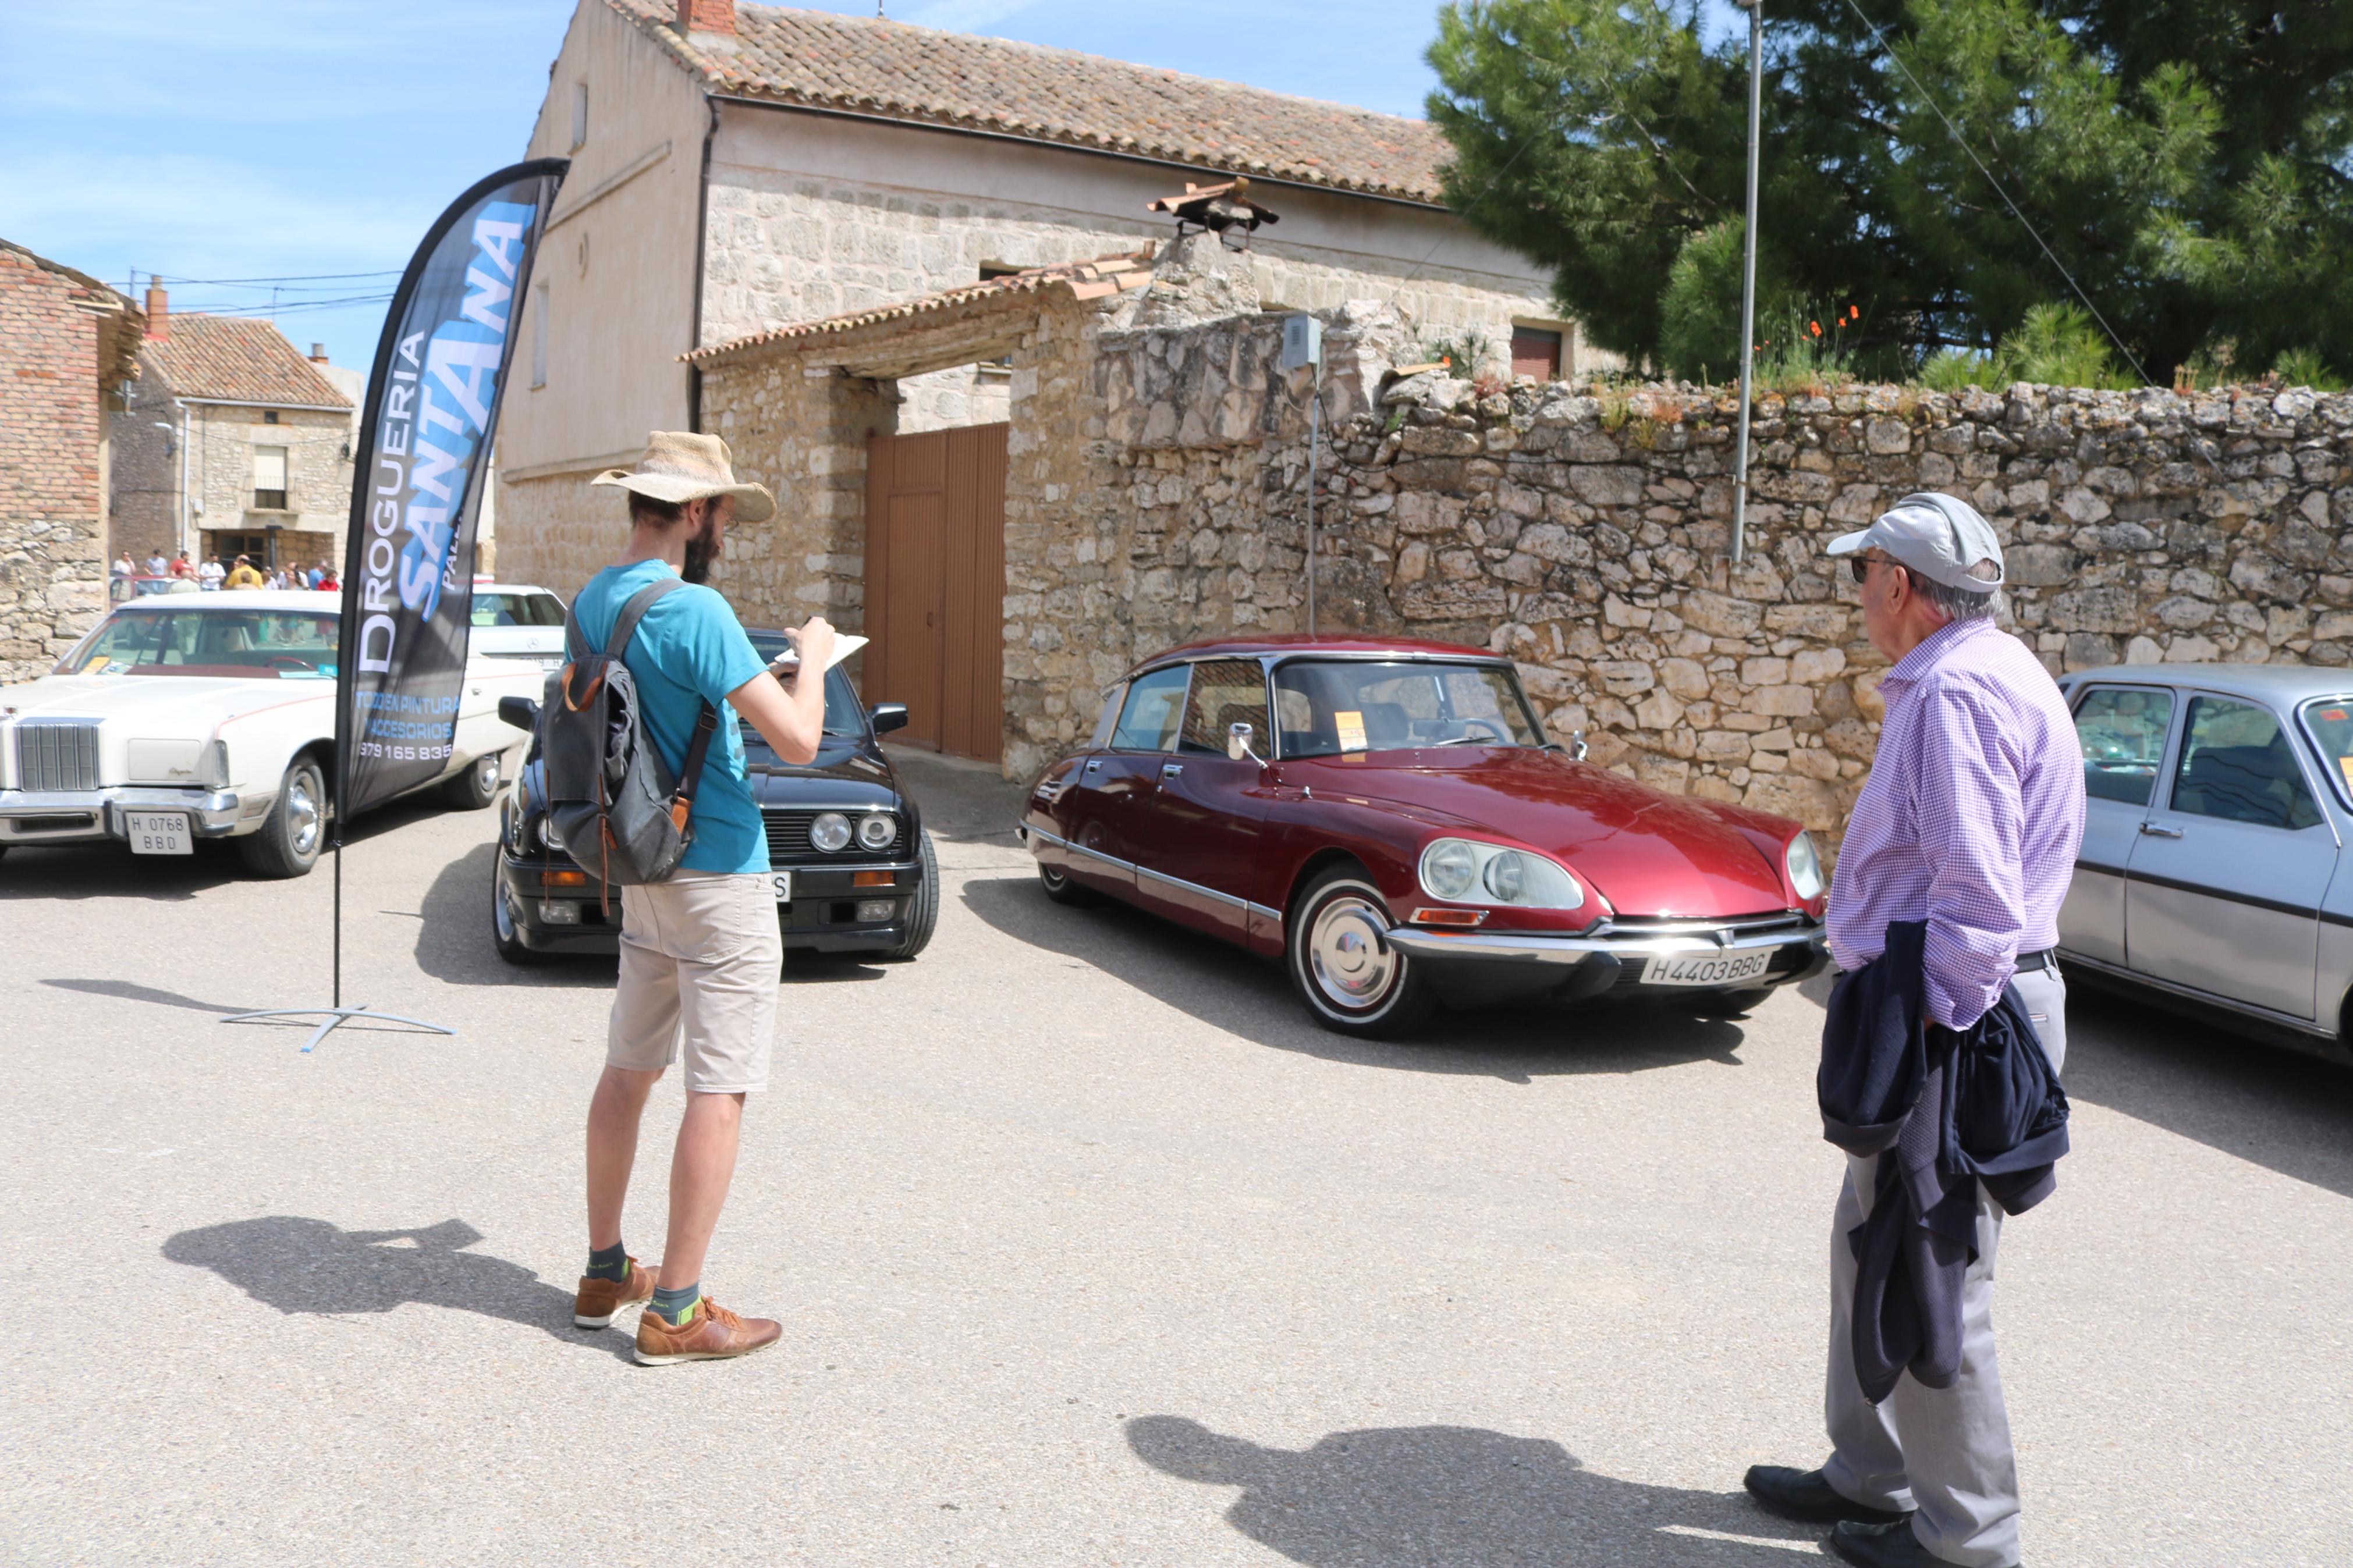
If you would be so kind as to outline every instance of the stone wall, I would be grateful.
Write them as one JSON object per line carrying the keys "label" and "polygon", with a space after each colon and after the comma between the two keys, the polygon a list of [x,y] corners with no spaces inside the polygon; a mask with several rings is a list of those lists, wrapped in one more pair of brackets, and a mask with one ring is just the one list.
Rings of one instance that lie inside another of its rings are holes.
{"label": "stone wall", "polygon": [[[2005,538],[2010,566],[2010,622],[2055,671],[2112,662],[2288,659],[2353,664],[2353,397],[2284,392],[2115,394],[2028,386],[1949,396],[1874,386],[1759,403],[1745,561],[1728,562],[1734,403],[1685,389],[1611,392],[1388,375],[1402,323],[1369,305],[1328,317],[1320,623],[1475,644],[1512,655],[1553,733],[1585,731],[1594,760],[1663,787],[1784,812],[1835,835],[1875,748],[1880,659],[1821,547],[1914,489],[1945,489],[1972,500]],[[1008,639],[1029,657],[1008,666],[1008,771],[1018,773],[1077,740],[1092,721],[1092,693],[1131,660],[1187,638],[1229,630],[1294,631],[1303,625],[1304,373],[1285,383],[1274,370],[1279,321],[1237,318],[1176,328],[1101,332],[1077,448],[1016,480],[1060,494],[1018,551],[1009,523]]]}
{"label": "stone wall", "polygon": [[82,306],[90,292],[71,277],[44,266],[12,247],[0,246],[0,685],[42,675],[105,610],[105,463],[100,317]]}
{"label": "stone wall", "polygon": [[[1734,401],[1690,388],[1617,389],[1398,374],[1419,347],[1413,325],[1384,302],[1327,309],[1319,456],[1319,625],[1470,644],[1510,654],[1553,734],[1585,733],[1593,760],[1662,787],[1787,813],[1836,838],[1876,746],[1881,660],[1823,547],[1912,489],[1942,489],[1971,500],[2004,537],[2010,571],[2010,623],[2055,670],[2114,662],[2293,659],[2353,666],[2353,396],[2263,391],[2123,394],[2029,386],[1949,395],[1874,385],[1759,401],[1745,559],[1728,561]],[[862,614],[864,441],[898,416],[892,384],[848,376],[821,360],[930,362],[959,332],[1012,348],[1006,522],[1005,771],[1020,777],[1091,731],[1106,685],[1137,659],[1199,636],[1303,629],[1310,373],[1279,371],[1282,314],[1263,310],[1249,261],[1193,243],[1164,251],[1148,291],[1088,302],[1051,290],[975,308],[1024,314],[1009,328],[936,311],[727,353],[705,371],[706,408],[747,471],[778,489],[778,521],[733,537],[721,579],[746,614],[791,622],[818,607],[852,630]]]}

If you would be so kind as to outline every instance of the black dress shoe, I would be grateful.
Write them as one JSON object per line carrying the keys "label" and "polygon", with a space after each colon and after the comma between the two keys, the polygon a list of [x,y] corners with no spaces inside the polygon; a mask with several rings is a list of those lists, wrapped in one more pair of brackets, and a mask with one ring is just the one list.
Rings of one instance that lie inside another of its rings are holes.
{"label": "black dress shoe", "polygon": [[1828,1542],[1836,1556],[1859,1568],[1950,1568],[1921,1545],[1906,1520],[1875,1524],[1843,1521],[1834,1526]]}
{"label": "black dress shoe", "polygon": [[1849,1500],[1831,1487],[1820,1469],[1800,1471],[1785,1466],[1751,1466],[1743,1481],[1746,1491],[1768,1512],[1799,1522],[1824,1523],[1852,1521],[1873,1525],[1902,1523],[1909,1519],[1908,1512],[1877,1509]]}

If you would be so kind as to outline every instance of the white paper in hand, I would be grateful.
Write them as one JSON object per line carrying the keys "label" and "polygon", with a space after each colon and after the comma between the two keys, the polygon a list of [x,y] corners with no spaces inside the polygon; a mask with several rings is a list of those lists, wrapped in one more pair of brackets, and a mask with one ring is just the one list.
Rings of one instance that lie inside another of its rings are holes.
{"label": "white paper in hand", "polygon": [[[831,656],[827,667],[829,670],[866,646],[869,639],[863,636],[837,634]],[[799,663],[799,655],[796,648],[789,647],[768,665],[771,672],[781,677],[797,672]]]}

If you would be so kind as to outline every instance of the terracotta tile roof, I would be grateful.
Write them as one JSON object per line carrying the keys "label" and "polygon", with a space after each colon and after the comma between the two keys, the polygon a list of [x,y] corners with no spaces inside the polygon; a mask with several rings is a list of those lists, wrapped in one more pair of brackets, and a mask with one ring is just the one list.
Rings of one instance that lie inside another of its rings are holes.
{"label": "terracotta tile roof", "polygon": [[1132,154],[1226,173],[1236,173],[1440,205],[1439,168],[1451,153],[1439,130],[1423,121],[1027,43],[942,31],[893,21],[738,3],[736,52],[709,51],[681,37],[674,27],[675,0],[607,0],[720,91]]}
{"label": "terracotta tile roof", "polygon": [[352,401],[324,378],[270,321],[174,312],[168,316],[166,342],[147,341],[142,349],[174,393],[185,397],[283,406],[349,408]]}
{"label": "terracotta tile roof", "polygon": [[1074,297],[1085,300],[1149,287],[1153,276],[1149,267],[1155,252],[1148,250],[1009,273],[971,284],[890,304],[806,322],[787,324],[693,351],[679,357],[686,363],[702,363],[724,354],[787,340],[839,333],[871,324],[942,310],[997,297],[1032,293],[1055,286],[1066,286]]}

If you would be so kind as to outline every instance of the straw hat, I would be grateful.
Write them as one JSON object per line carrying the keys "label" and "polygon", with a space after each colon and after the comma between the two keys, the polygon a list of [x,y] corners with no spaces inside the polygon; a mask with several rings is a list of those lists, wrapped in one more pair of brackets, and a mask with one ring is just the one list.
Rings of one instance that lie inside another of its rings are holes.
{"label": "straw hat", "polygon": [[775,514],[775,501],[770,490],[755,483],[739,483],[733,479],[730,450],[723,439],[708,434],[652,431],[645,453],[636,470],[609,469],[588,481],[594,486],[614,486],[673,504],[725,495],[733,498],[735,520],[752,524],[766,521]]}

